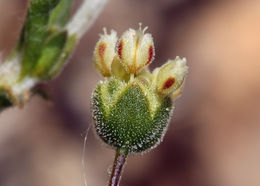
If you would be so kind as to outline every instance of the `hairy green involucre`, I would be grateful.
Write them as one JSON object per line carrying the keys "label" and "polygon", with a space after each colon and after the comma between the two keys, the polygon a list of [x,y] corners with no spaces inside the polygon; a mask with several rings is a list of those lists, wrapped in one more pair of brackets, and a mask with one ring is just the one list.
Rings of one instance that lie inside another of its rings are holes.
{"label": "hairy green involucre", "polygon": [[156,146],[162,140],[168,125],[171,114],[173,109],[172,104],[172,100],[168,97],[160,98],[160,103],[154,111],[151,111],[149,107],[149,100],[147,97],[149,93],[148,87],[144,87],[137,81],[126,84],[114,79],[99,84],[93,94],[93,116],[95,120],[95,128],[97,133],[105,143],[117,149],[123,150],[127,153],[132,153],[143,152]]}

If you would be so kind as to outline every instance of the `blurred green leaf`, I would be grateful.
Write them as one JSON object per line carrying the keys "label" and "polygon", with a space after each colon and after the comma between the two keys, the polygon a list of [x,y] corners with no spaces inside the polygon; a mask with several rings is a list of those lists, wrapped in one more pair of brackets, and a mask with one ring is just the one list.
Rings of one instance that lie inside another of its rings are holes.
{"label": "blurred green leaf", "polygon": [[[31,0],[28,11],[24,28],[18,45],[18,49],[23,50],[22,68],[21,77],[22,78],[28,74],[32,74],[35,76],[39,75],[43,79],[43,73],[47,73],[46,69],[50,69],[50,65],[53,65],[58,58],[61,50],[62,50],[66,39],[66,34],[62,31],[64,26],[67,22],[72,4],[72,0]],[[35,73],[35,68],[37,70]],[[63,32],[63,34],[60,33]]]}
{"label": "blurred green leaf", "polygon": [[42,44],[47,36],[47,31],[50,11],[59,3],[59,0],[31,0],[28,10],[28,11],[25,24],[24,31],[22,34],[23,39],[22,40],[24,41],[23,45],[24,49],[23,62],[22,60],[23,67],[21,76],[23,77],[28,73],[30,72],[38,58],[40,56]]}
{"label": "blurred green leaf", "polygon": [[55,76],[63,69],[64,65],[68,58],[75,46],[77,42],[77,40],[76,36],[70,36],[67,40],[65,47],[63,49],[62,53],[59,58],[59,60],[58,58],[55,64],[53,64],[52,68],[49,72],[48,75],[49,77],[53,77]]}
{"label": "blurred green leaf", "polygon": [[53,26],[53,25],[62,27],[63,26],[67,23],[69,17],[70,11],[72,4],[73,1],[71,0],[61,0],[59,4],[54,8],[50,15],[49,22],[49,27]]}
{"label": "blurred green leaf", "polygon": [[48,73],[52,68],[52,67],[56,62],[59,58],[61,54],[66,43],[67,37],[67,33],[66,31],[62,31],[49,37],[45,43],[43,44],[41,54],[37,62],[32,71],[32,76],[38,77],[41,79],[46,80],[44,79],[49,79]]}

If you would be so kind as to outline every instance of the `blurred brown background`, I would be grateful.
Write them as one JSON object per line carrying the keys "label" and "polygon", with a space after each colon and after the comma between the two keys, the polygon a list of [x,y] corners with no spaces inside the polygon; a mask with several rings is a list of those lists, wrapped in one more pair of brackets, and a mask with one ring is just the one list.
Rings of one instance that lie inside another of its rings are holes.
{"label": "blurred brown background", "polygon": [[[81,159],[85,129],[92,124],[90,106],[91,93],[97,82],[102,79],[92,65],[92,52],[99,34],[104,26],[110,29],[115,29],[120,34],[130,27],[137,28],[139,22],[149,26],[148,32],[152,33],[156,44],[156,58],[151,66],[153,68],[176,56],[186,57],[190,68],[183,95],[177,102],[173,119],[163,143],[152,152],[143,156],[132,156],[128,160],[121,184],[123,186],[260,186],[260,44],[260,1],[218,0],[118,0],[110,0],[99,18],[81,41],[66,68],[60,76],[46,86],[52,96],[52,103],[47,102],[39,97],[34,97],[23,109],[13,108],[1,113],[0,122],[0,186],[83,186]],[[26,1],[20,0],[0,0],[0,50],[8,53],[17,39],[26,9]],[[113,151],[100,144],[91,131],[88,138],[86,158],[88,186],[105,186],[108,179],[107,169],[113,162]],[[80,1],[75,0],[75,4],[79,5]]]}

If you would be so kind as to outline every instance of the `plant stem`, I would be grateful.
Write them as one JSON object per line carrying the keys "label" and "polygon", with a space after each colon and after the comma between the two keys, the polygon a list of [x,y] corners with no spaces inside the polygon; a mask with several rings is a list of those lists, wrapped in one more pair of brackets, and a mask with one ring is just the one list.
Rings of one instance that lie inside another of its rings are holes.
{"label": "plant stem", "polygon": [[69,33],[70,36],[75,35],[80,39],[86,31],[90,28],[91,24],[95,21],[97,17],[107,2],[109,0],[84,0],[81,5],[77,12],[75,14],[72,19],[67,25],[67,29]]}
{"label": "plant stem", "polygon": [[114,161],[113,167],[110,178],[108,186],[119,186],[120,179],[122,174],[125,163],[127,158],[127,154],[125,152],[118,150],[117,149]]}

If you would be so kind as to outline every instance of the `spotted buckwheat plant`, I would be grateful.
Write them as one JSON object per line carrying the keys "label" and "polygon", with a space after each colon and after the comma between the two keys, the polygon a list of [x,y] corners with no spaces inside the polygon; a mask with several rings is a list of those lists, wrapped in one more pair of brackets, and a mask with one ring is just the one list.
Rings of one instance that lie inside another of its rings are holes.
{"label": "spotted buckwheat plant", "polygon": [[167,129],[174,107],[174,102],[183,90],[184,82],[188,69],[186,65],[186,59],[177,57],[173,60],[169,60],[162,66],[155,69],[151,72],[148,67],[150,63],[154,60],[155,51],[153,39],[151,34],[145,33],[147,26],[142,31],[141,24],[139,30],[129,29],[124,32],[119,39],[116,32],[113,29],[109,35],[105,29],[95,47],[93,60],[97,69],[106,79],[100,82],[94,90],[92,98],[93,116],[95,123],[95,131],[102,141],[116,150],[116,156],[109,184],[114,186],[119,184],[121,173],[128,154],[145,153],[154,148],[162,141]]}

